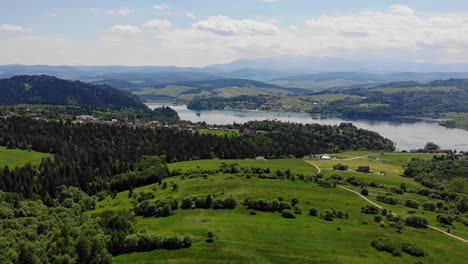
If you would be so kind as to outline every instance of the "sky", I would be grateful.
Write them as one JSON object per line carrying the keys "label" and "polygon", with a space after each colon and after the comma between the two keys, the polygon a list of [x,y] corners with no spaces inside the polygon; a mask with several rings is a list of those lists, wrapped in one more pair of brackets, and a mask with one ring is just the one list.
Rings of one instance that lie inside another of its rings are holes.
{"label": "sky", "polygon": [[404,61],[434,63],[468,63],[468,0],[402,0],[398,1],[384,0],[197,0],[150,1],[146,0],[123,1],[119,0],[0,0],[0,64],[96,65],[169,66],[199,67],[211,64],[226,63],[239,59],[286,56],[336,57],[386,61]]}

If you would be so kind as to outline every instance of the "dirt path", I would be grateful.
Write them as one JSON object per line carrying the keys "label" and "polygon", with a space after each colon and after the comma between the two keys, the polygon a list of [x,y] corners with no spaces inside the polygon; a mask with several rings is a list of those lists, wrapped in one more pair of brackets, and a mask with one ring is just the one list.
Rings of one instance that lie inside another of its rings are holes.
{"label": "dirt path", "polygon": [[372,204],[380,209],[383,209],[383,207],[376,203],[370,200],[366,197],[358,192],[355,191],[342,186],[336,186],[339,188],[344,189],[348,191],[352,192],[358,195],[363,199]]}
{"label": "dirt path", "polygon": [[314,164],[307,160],[305,160],[307,163],[313,166],[317,169],[317,174],[322,172],[321,168],[318,166]]}
{"label": "dirt path", "polygon": [[[428,225],[426,226],[431,229],[432,229],[444,234],[461,241],[467,243],[468,243],[468,240],[462,238],[449,233],[442,230],[438,228]],[[382,209],[382,206],[378,205],[377,203],[373,202],[366,197],[359,193],[355,191],[342,186],[336,186],[338,187],[345,190],[352,192],[360,196],[361,198],[374,205],[381,209]]]}

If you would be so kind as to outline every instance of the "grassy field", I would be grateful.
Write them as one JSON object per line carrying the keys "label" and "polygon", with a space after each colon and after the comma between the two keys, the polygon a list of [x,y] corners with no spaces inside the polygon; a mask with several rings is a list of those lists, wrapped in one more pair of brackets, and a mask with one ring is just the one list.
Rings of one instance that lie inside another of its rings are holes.
{"label": "grassy field", "polygon": [[133,92],[137,95],[161,95],[165,96],[178,97],[181,93],[195,89],[193,87],[181,86],[177,86],[171,85],[169,86],[164,87],[166,88],[159,89],[148,87],[150,88],[143,88]]}
{"label": "grassy field", "polygon": [[42,158],[51,157],[53,156],[50,154],[43,153],[32,151],[21,150],[13,149],[8,149],[4,147],[0,147],[0,167],[8,166],[11,168],[18,166],[22,166],[29,162],[34,165],[39,165],[42,159]]}
{"label": "grassy field", "polygon": [[287,95],[289,94],[287,90],[281,89],[270,88],[252,87],[227,87],[223,88],[219,88],[214,90],[217,94],[218,96],[223,97],[235,97],[243,95],[251,96],[264,95],[269,95],[282,96]]}
{"label": "grassy field", "polygon": [[460,91],[460,88],[453,86],[441,86],[437,87],[404,87],[392,88],[388,87],[376,88],[370,90],[373,91],[385,93],[389,93],[408,92],[423,92],[438,91],[447,92]]}
{"label": "grassy field", "polygon": [[442,114],[442,117],[446,118],[450,118],[452,119],[450,122],[450,127],[454,127],[463,129],[468,130],[468,113],[460,112],[450,112]]}
{"label": "grassy field", "polygon": [[[137,218],[137,229],[146,229],[148,233],[167,235],[178,234],[182,235],[189,234],[196,240],[191,248],[173,251],[161,250],[149,252],[121,255],[114,258],[115,263],[393,263],[415,263],[419,261],[423,263],[465,263],[466,253],[462,248],[467,247],[464,243],[429,229],[416,229],[406,226],[401,234],[396,232],[394,228],[388,226],[382,227],[373,220],[373,215],[360,214],[360,208],[368,203],[355,194],[340,188],[323,188],[314,183],[301,181],[271,180],[222,173],[203,178],[172,177],[164,180],[170,186],[164,189],[156,184],[136,188],[135,192],[155,192],[156,199],[170,196],[180,199],[184,197],[213,195],[217,198],[233,196],[239,203],[235,210],[207,210],[201,209],[189,210],[177,209],[172,216],[165,218]],[[368,164],[377,170],[386,170],[388,176],[379,176],[371,174],[348,173],[364,179],[398,186],[402,183],[406,183],[410,186],[419,186],[410,179],[397,176],[403,170],[402,166],[415,157],[430,158],[426,155],[399,153],[347,152],[332,156],[337,158],[348,159],[346,162],[355,166]],[[263,161],[249,160],[206,160],[182,162],[169,164],[170,169],[180,169],[184,171],[198,168],[215,169],[222,163],[237,163],[241,166],[267,167],[273,170],[290,168],[292,172],[312,175],[317,172],[313,166],[301,159],[284,159]],[[303,210],[295,219],[283,219],[279,213],[258,212],[254,216],[241,203],[246,197],[272,199],[282,197],[288,202],[294,197],[298,198]],[[405,253],[402,257],[394,257],[390,254],[377,251],[370,245],[371,241],[378,238],[390,238],[412,242],[427,251],[427,256],[422,258],[412,257]],[[95,211],[89,212],[90,214],[105,210],[132,209],[135,199],[128,199],[128,190],[117,194],[115,199],[109,197],[99,202]],[[341,209],[348,213],[349,219],[339,219],[329,222],[317,217],[308,216],[309,207],[315,207],[321,212],[330,208]],[[334,162],[312,160],[324,171],[325,177],[333,172],[328,170]],[[466,227],[456,224],[452,233],[461,236],[468,237],[468,231]],[[395,212],[406,215],[409,208],[399,205],[392,206],[381,204]],[[429,198],[406,193],[399,198],[413,198],[423,202]],[[431,225],[437,226],[435,213],[424,212]],[[215,243],[205,243],[206,235],[209,230],[215,233]],[[369,188],[371,192],[369,198],[375,201],[375,195],[385,190],[377,188]],[[179,187],[177,191],[172,191],[170,185],[176,183]],[[341,172],[345,177],[348,172]]]}
{"label": "grassy field", "polygon": [[278,102],[282,105],[288,107],[292,107],[300,109],[304,111],[310,110],[314,108],[316,103],[322,104],[326,104],[345,99],[362,100],[366,98],[360,96],[338,93],[336,94],[326,94],[310,95],[302,96],[284,97],[279,99]]}

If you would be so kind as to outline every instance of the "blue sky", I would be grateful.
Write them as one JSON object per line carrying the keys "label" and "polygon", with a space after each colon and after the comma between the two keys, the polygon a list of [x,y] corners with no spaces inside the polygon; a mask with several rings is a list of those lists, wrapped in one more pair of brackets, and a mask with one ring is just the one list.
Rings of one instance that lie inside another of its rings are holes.
{"label": "blue sky", "polygon": [[113,64],[130,65],[158,65],[201,66],[213,63],[225,63],[237,59],[285,55],[303,56],[372,57],[383,60],[392,59],[438,63],[447,62],[464,62],[468,55],[468,1],[454,0],[414,0],[410,1],[370,0],[239,0],[235,1],[219,0],[130,1],[110,0],[91,1],[59,0],[0,0],[0,48],[4,54],[0,58],[0,64],[15,63],[32,64],[105,65]]}

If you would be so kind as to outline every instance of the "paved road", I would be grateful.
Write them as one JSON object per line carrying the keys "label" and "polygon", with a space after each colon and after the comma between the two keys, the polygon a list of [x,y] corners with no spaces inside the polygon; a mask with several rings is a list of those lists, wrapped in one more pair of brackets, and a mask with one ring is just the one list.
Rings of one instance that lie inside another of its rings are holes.
{"label": "paved road", "polygon": [[[463,242],[468,243],[468,240],[462,238],[449,233],[442,230],[436,227],[428,225],[427,227],[454,238]],[[381,209],[383,208],[379,205],[377,203],[373,202],[366,197],[359,193],[355,191],[342,186],[336,186],[338,187],[345,190],[352,192],[360,196],[361,198],[374,205]]]}

